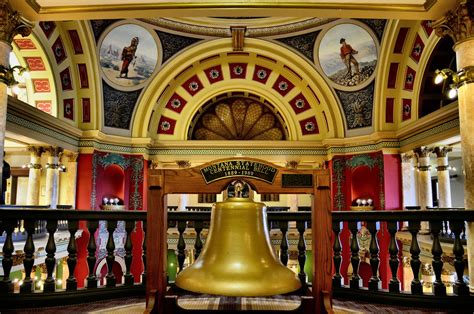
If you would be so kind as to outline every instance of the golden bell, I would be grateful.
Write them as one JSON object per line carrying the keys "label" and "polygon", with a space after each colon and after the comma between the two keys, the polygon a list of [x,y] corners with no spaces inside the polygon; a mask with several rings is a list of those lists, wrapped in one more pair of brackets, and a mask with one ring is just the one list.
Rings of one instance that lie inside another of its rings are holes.
{"label": "golden bell", "polygon": [[295,273],[280,263],[272,249],[267,226],[266,208],[264,204],[255,202],[249,198],[235,197],[222,202],[217,202],[212,210],[211,219],[211,224],[206,244],[201,254],[195,262],[177,275],[176,282],[177,287],[193,292],[229,296],[266,296],[293,292],[301,287],[300,281]]}

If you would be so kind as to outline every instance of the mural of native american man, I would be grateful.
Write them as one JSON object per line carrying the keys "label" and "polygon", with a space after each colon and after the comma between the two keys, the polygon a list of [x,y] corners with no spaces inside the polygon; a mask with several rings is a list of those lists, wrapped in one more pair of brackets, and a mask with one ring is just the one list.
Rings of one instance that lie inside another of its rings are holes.
{"label": "mural of native american man", "polygon": [[130,63],[136,59],[136,52],[138,45],[139,41],[139,37],[133,37],[131,41],[131,42],[130,46],[124,47],[121,55],[122,65],[120,73],[120,77],[124,77],[127,78],[129,69]]}

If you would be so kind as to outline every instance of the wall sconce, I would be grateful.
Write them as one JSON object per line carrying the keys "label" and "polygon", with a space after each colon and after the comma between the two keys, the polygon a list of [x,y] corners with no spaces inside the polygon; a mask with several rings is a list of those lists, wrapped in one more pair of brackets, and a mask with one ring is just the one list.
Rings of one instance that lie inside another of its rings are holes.
{"label": "wall sconce", "polygon": [[453,99],[457,96],[457,89],[461,86],[465,84],[472,83],[474,82],[474,66],[468,66],[456,72],[448,68],[444,69],[435,71],[436,75],[434,81],[435,84],[439,84],[444,81],[451,77],[453,83],[449,85],[448,98]]}
{"label": "wall sconce", "polygon": [[0,64],[0,82],[1,82],[5,84],[9,87],[13,87],[13,91],[19,87],[16,86],[20,83],[17,81],[21,78],[29,78],[29,73],[27,68],[18,65],[11,67],[3,65]]}
{"label": "wall sconce", "polygon": [[46,163],[45,166],[45,168],[56,169],[57,169],[61,172],[66,172],[67,169],[65,165],[61,164],[54,164]]}
{"label": "wall sconce", "polygon": [[37,164],[30,163],[22,165],[22,168],[34,169],[38,169],[41,170],[42,168],[41,164]]}

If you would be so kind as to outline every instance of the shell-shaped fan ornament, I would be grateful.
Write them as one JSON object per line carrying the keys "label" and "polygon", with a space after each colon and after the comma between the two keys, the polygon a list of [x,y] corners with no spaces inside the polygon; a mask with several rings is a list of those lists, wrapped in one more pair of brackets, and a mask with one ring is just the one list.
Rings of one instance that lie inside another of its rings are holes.
{"label": "shell-shaped fan ornament", "polygon": [[265,105],[253,99],[240,97],[221,100],[207,107],[205,111],[199,116],[195,124],[194,131],[192,135],[192,139],[199,140],[281,140],[285,139],[284,129],[277,115]]}

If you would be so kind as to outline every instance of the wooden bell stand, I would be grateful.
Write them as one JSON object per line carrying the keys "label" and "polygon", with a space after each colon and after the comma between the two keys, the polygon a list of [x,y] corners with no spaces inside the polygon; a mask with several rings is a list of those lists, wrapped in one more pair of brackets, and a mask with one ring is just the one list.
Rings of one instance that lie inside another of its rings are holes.
{"label": "wooden bell stand", "polygon": [[[171,314],[165,312],[165,297],[167,289],[166,263],[167,249],[167,194],[194,194],[205,193],[220,194],[236,177],[225,177],[207,184],[200,170],[216,163],[237,160],[235,159],[228,159],[215,161],[198,167],[185,169],[157,169],[149,170],[148,179],[148,204],[146,237],[147,253],[147,275],[146,279],[147,305],[146,313]],[[310,303],[310,309],[305,309],[305,313],[323,313],[331,310],[332,268],[332,227],[330,193],[330,175],[328,169],[312,170],[300,170],[283,168],[258,159],[238,158],[238,160],[260,163],[277,169],[277,173],[272,184],[252,177],[240,177],[259,193],[286,194],[313,194],[312,215],[312,228],[313,275],[312,296],[314,301]],[[312,175],[312,187],[283,187],[283,177],[286,174]]]}

